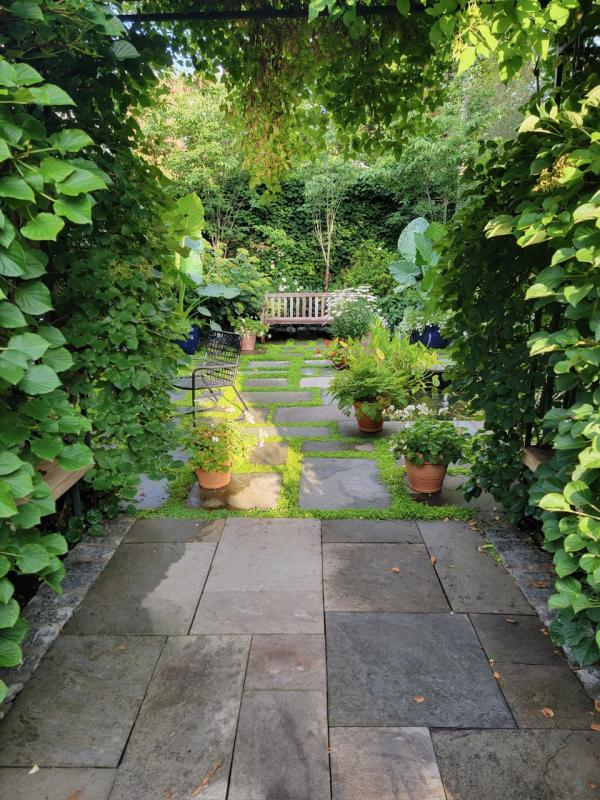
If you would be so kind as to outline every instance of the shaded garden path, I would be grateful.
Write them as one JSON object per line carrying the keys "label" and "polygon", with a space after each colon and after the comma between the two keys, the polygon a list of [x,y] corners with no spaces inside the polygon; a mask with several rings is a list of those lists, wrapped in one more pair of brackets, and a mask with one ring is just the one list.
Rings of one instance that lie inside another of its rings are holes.
{"label": "shaded garden path", "polygon": [[[599,718],[591,701],[510,575],[484,550],[480,533],[462,520],[359,519],[369,504],[359,470],[371,462],[370,481],[388,496],[373,511],[384,518],[415,503],[381,475],[382,449],[364,450],[365,440],[342,439],[345,421],[321,419],[335,413],[324,397],[311,395],[314,405],[264,404],[263,424],[279,428],[271,443],[287,447],[284,463],[249,466],[247,474],[280,475],[282,491],[273,508],[320,514],[324,506],[330,518],[197,518],[202,512],[172,498],[166,506],[189,518],[158,516],[137,521],[0,726],[0,796],[18,800],[190,800],[498,800],[586,800],[600,796]],[[313,439],[280,432],[285,425],[325,425],[325,434]],[[285,391],[289,385],[257,386],[247,367],[245,391]],[[291,456],[304,451],[307,457],[292,487]],[[348,484],[348,462],[358,461],[356,483]],[[422,505],[423,517],[441,510]],[[327,391],[321,383],[301,390]],[[315,381],[327,375],[302,376]]]}
{"label": "shaded garden path", "polygon": [[[225,521],[138,520],[0,727],[0,796],[23,800],[38,797],[125,800],[204,797],[213,800],[328,800],[331,786],[335,800],[433,800],[482,798],[595,798],[598,775],[598,734],[592,732],[593,704],[549,640],[510,576],[480,549],[480,535],[464,524],[454,522],[274,520],[236,518]],[[33,763],[42,768],[32,776],[27,773]]]}

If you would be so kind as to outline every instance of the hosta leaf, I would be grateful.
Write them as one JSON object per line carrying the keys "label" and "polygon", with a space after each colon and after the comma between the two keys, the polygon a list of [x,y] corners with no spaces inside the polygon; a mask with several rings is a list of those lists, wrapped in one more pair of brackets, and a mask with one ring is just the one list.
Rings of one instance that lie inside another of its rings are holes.
{"label": "hosta leaf", "polygon": [[17,601],[13,599],[9,599],[8,603],[0,603],[0,628],[11,628],[18,619],[20,611]]}
{"label": "hosta leaf", "polygon": [[58,234],[64,227],[64,220],[60,217],[54,214],[42,212],[21,228],[22,235],[29,239],[39,241],[55,241]]}
{"label": "hosta leaf", "polygon": [[33,395],[47,394],[59,386],[61,382],[55,371],[48,366],[44,365],[35,365],[29,368],[19,383],[19,388],[28,394]]}
{"label": "hosta leaf", "polygon": [[11,563],[7,557],[3,555],[0,555],[0,577],[4,576],[8,573],[11,568]]}
{"label": "hosta leaf", "polygon": [[17,643],[5,638],[0,633],[0,667],[5,668],[18,666],[22,661],[22,654],[21,649]]}
{"label": "hosta leaf", "polygon": [[7,604],[13,596],[14,592],[14,586],[8,578],[4,577],[0,579],[0,604]]}

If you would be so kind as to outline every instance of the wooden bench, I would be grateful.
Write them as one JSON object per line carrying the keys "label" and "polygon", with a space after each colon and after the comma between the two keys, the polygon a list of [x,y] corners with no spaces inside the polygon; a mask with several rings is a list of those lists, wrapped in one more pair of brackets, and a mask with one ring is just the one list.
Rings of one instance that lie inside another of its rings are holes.
{"label": "wooden bench", "polygon": [[55,500],[58,500],[61,496],[70,491],[74,514],[78,517],[81,516],[81,501],[78,483],[81,478],[90,470],[92,465],[86,467],[79,470],[69,471],[63,469],[54,461],[41,461],[37,468],[48,485]]}
{"label": "wooden bench", "polygon": [[263,322],[268,325],[327,325],[332,319],[328,307],[328,292],[287,292],[285,293],[271,293],[266,295],[261,317]]}
{"label": "wooden bench", "polygon": [[553,451],[552,448],[543,446],[529,446],[521,448],[521,455],[522,463],[526,466],[533,472],[537,470],[539,466],[550,461],[553,455]]}

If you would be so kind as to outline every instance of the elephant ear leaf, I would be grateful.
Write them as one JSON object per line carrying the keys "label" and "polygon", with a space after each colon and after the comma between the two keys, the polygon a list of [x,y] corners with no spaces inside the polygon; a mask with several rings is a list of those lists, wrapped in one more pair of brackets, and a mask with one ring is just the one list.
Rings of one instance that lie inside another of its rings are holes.
{"label": "elephant ear leaf", "polygon": [[405,260],[392,262],[389,266],[389,271],[394,278],[398,285],[395,290],[399,291],[413,285],[417,282],[417,278],[421,275],[421,269],[413,262]]}
{"label": "elephant ear leaf", "polygon": [[399,237],[397,246],[398,252],[403,260],[415,262],[417,247],[415,237],[416,234],[423,233],[429,226],[428,221],[422,217],[418,217],[413,220],[404,228]]}

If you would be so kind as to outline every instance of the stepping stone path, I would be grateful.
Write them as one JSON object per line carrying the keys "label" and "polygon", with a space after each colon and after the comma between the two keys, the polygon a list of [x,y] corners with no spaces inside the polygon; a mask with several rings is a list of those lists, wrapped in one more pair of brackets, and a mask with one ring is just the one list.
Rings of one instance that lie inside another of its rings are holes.
{"label": "stepping stone path", "polygon": [[[256,425],[243,424],[245,434],[283,437],[252,449],[250,472],[234,474],[229,488],[207,492],[192,488],[187,508],[235,512],[212,520],[156,518],[137,520],[0,725],[0,797],[15,800],[184,800],[542,800],[598,800],[600,714],[509,574],[482,547],[482,536],[462,521],[371,520],[371,509],[390,509],[391,498],[378,470],[374,441],[325,401],[325,359],[310,358],[302,368],[304,389],[322,389],[322,406],[297,406],[255,409]],[[288,361],[249,361],[244,387],[270,390],[245,393],[252,404],[311,401],[312,391],[287,391],[287,367],[316,349],[290,349]],[[545,596],[553,590],[548,554],[537,551],[532,563],[523,534],[506,527],[488,532],[513,568],[538,585],[527,597]],[[297,455],[299,442],[302,454],[299,500],[302,509],[325,511],[332,517],[352,509],[365,518],[287,519],[252,516],[250,511],[275,509],[282,496],[283,465]],[[138,499],[162,504],[167,483],[160,482]],[[458,497],[453,479],[443,496],[444,503]],[[279,378],[257,376],[270,369],[282,371]],[[485,499],[481,509],[490,516],[496,509]],[[399,427],[388,422],[382,437]]]}
{"label": "stepping stone path", "polygon": [[[82,605],[0,725],[0,795],[21,800],[79,798],[114,800],[205,796],[214,800],[301,798],[308,800],[445,800],[594,798],[598,771],[598,735],[591,727],[600,717],[565,660],[539,631],[541,625],[523,599],[522,613],[506,615],[515,603],[514,585],[506,572],[483,552],[477,566],[485,586],[477,593],[456,592],[473,572],[478,534],[462,523],[400,521],[285,519],[170,520],[155,519],[137,521]],[[489,612],[491,595],[499,611]],[[468,610],[451,609],[468,601]]]}

